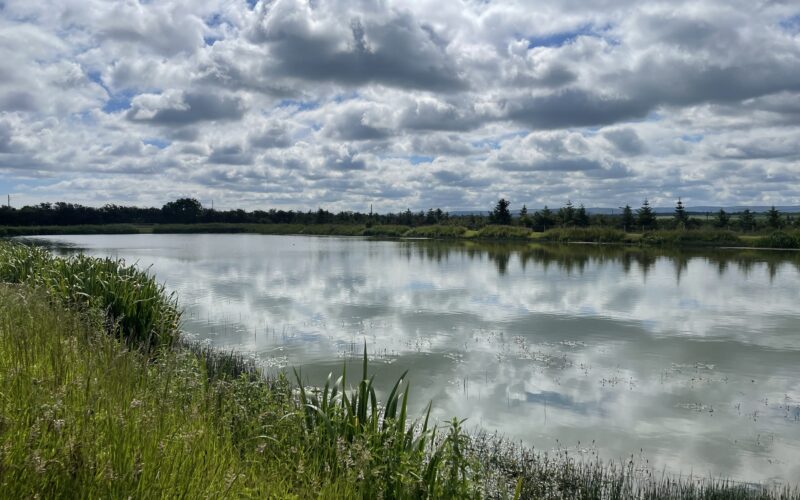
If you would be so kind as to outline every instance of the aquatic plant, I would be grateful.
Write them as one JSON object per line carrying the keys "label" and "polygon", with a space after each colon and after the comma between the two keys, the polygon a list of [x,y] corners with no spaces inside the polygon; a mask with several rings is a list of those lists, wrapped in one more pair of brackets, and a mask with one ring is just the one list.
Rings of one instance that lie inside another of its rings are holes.
{"label": "aquatic plant", "polygon": [[545,231],[541,239],[560,243],[573,242],[615,243],[620,243],[626,241],[628,235],[619,229],[603,227],[592,227],[588,228],[556,228]]}
{"label": "aquatic plant", "polygon": [[45,290],[50,297],[66,305],[85,309],[96,308],[106,313],[109,323],[113,323],[125,340],[131,345],[148,349],[156,345],[169,345],[175,340],[180,316],[175,296],[165,292],[164,286],[158,283],[151,274],[134,266],[129,266],[122,260],[88,257],[82,254],[63,258],[55,257],[43,248],[13,243],[0,243],[0,281],[8,283],[18,283]]}
{"label": "aquatic plant", "polygon": [[489,225],[480,229],[477,234],[477,238],[490,239],[525,239],[529,238],[532,232],[529,228],[517,226],[499,225]]}
{"label": "aquatic plant", "polygon": [[413,228],[403,235],[407,237],[434,238],[439,238],[443,239],[452,238],[459,238],[464,236],[467,231],[466,227],[455,225],[431,225],[427,226],[421,226]]}

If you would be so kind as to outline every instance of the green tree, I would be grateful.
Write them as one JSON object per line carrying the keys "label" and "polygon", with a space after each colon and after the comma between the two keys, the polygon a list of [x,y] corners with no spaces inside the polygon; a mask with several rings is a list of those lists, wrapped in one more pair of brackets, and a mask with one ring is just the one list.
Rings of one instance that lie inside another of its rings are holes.
{"label": "green tree", "polygon": [[684,229],[686,228],[689,221],[689,219],[684,207],[680,198],[679,198],[676,205],[674,213],[674,217],[677,228]]}
{"label": "green tree", "polygon": [[573,225],[575,222],[575,209],[571,201],[572,200],[568,200],[565,206],[560,209],[559,208],[558,217],[561,225],[565,227]]}
{"label": "green tree", "polygon": [[645,199],[640,209],[637,210],[637,224],[644,230],[648,230],[656,228],[657,223],[655,214],[650,206],[649,201]]}
{"label": "green tree", "polygon": [[545,231],[554,227],[555,225],[555,218],[553,212],[545,205],[541,212],[537,210],[534,214],[533,219],[533,226],[534,230],[539,231]]}
{"label": "green tree", "polygon": [[716,215],[714,222],[714,226],[720,228],[724,229],[729,227],[730,221],[730,216],[726,213],[724,209],[720,208]]}
{"label": "green tree", "polygon": [[756,226],[756,222],[754,214],[748,209],[746,209],[739,215],[739,225],[743,231],[749,231],[754,230]]}
{"label": "green tree", "polygon": [[767,211],[767,223],[770,228],[775,229],[780,229],[783,225],[783,221],[780,212],[776,209],[774,205]]}
{"label": "green tree", "polygon": [[623,209],[621,221],[621,225],[624,231],[627,232],[633,228],[636,224],[636,220],[633,214],[633,212],[630,206],[626,205]]}
{"label": "green tree", "polygon": [[532,222],[528,214],[527,206],[524,203],[523,206],[520,211],[519,216],[519,224],[525,227],[530,227]]}
{"label": "green tree", "polygon": [[201,203],[197,200],[193,198],[182,198],[175,201],[169,202],[162,207],[162,213],[165,219],[169,222],[190,223],[198,221],[203,211]]}
{"label": "green tree", "polygon": [[577,210],[575,214],[574,221],[575,225],[579,227],[585,227],[589,226],[590,221],[589,216],[583,204],[581,204]]}
{"label": "green tree", "polygon": [[512,220],[511,215],[509,208],[510,202],[502,197],[497,203],[492,211],[490,215],[490,222],[495,224],[506,225],[510,225]]}

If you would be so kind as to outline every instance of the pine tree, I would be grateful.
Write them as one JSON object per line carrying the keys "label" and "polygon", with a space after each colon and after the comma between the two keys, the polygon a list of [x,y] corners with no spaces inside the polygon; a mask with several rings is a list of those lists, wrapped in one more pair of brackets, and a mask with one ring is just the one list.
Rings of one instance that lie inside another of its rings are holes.
{"label": "pine tree", "polygon": [[570,226],[574,224],[575,220],[575,210],[571,200],[568,200],[565,206],[560,209],[558,215],[560,222],[562,226]]}
{"label": "pine tree", "polygon": [[656,226],[656,218],[655,214],[649,204],[649,202],[646,198],[643,203],[641,208],[637,210],[637,222],[640,227],[644,230],[654,229]]}
{"label": "pine tree", "polygon": [[723,228],[723,229],[728,227],[730,223],[730,216],[726,213],[724,209],[720,208],[716,215],[716,218],[714,222],[714,225],[719,228]]}
{"label": "pine tree", "polygon": [[575,225],[579,227],[587,227],[590,221],[589,216],[583,204],[581,204],[576,212],[574,219]]}
{"label": "pine tree", "polygon": [[554,227],[555,223],[552,211],[545,205],[541,212],[537,211],[534,213],[533,220],[533,226],[534,230],[539,231],[545,231]]}
{"label": "pine tree", "polygon": [[623,210],[621,223],[624,231],[627,232],[632,229],[636,225],[636,221],[634,217],[633,212],[630,206],[626,205]]}
{"label": "pine tree", "polygon": [[767,213],[767,223],[771,229],[780,229],[784,223],[781,218],[780,213],[773,205]]}
{"label": "pine tree", "polygon": [[688,221],[688,216],[682,203],[681,199],[679,198],[676,205],[674,215],[676,226],[681,229],[685,229],[687,225]]}
{"label": "pine tree", "polygon": [[490,216],[490,221],[495,224],[506,225],[511,225],[511,214],[508,208],[511,203],[503,198],[501,198],[497,203],[492,212]]}
{"label": "pine tree", "polygon": [[745,209],[740,215],[739,220],[739,224],[742,230],[747,231],[754,230],[756,226],[756,222],[755,218],[753,214],[749,209]]}
{"label": "pine tree", "polygon": [[526,206],[524,203],[523,206],[520,211],[519,216],[519,224],[525,227],[530,227],[531,223],[531,221],[528,215],[528,211]]}

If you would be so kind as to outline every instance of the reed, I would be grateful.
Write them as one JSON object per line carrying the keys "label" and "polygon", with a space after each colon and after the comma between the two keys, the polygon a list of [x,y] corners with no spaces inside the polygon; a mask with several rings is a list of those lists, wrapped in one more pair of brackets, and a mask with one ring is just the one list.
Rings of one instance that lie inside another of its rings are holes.
{"label": "reed", "polygon": [[800,231],[793,231],[789,232],[779,231],[774,231],[768,235],[757,239],[754,244],[759,247],[766,248],[795,249],[800,248]]}
{"label": "reed", "polygon": [[467,231],[466,227],[453,225],[430,225],[428,226],[422,226],[413,228],[405,234],[406,237],[425,238],[437,238],[441,239],[458,238],[464,237]]}
{"label": "reed", "polygon": [[608,243],[621,243],[626,241],[627,234],[620,230],[612,228],[596,227],[588,228],[556,228],[545,231],[541,239],[560,243],[577,242]]}
{"label": "reed", "polygon": [[705,229],[700,230],[661,230],[643,233],[640,243],[645,245],[666,246],[746,246],[742,239],[733,231]]}
{"label": "reed", "polygon": [[136,234],[140,232],[136,226],[131,224],[110,224],[98,225],[85,224],[81,225],[47,226],[0,226],[0,237],[26,236],[41,235],[61,235],[84,234]]}
{"label": "reed", "polygon": [[95,308],[105,312],[109,324],[115,325],[129,344],[148,349],[158,345],[170,345],[175,339],[180,316],[175,296],[165,292],[164,286],[158,283],[149,272],[127,265],[124,261],[105,258],[95,258],[79,255],[63,258],[55,257],[42,248],[14,243],[0,243],[0,281],[8,283],[18,283],[45,290],[50,297],[66,305],[83,309]]}
{"label": "reed", "polygon": [[477,236],[478,238],[487,239],[501,239],[505,240],[510,239],[528,239],[532,232],[529,228],[516,226],[494,225],[490,225],[482,228],[478,231]]}

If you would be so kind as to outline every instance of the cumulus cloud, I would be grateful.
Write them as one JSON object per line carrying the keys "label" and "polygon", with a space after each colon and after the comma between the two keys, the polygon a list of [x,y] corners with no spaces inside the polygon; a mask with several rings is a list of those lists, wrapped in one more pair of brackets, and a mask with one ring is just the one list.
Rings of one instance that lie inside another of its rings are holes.
{"label": "cumulus cloud", "polygon": [[99,204],[107,202],[161,205],[174,196],[213,197],[219,206],[361,209],[377,199],[385,211],[437,207],[452,210],[486,207],[501,194],[527,206],[557,205],[570,198],[587,206],[637,204],[646,197],[657,204],[670,204],[680,195],[687,204],[800,204],[800,153],[796,139],[800,122],[800,12],[791,2],[618,0],[587,3],[576,0],[477,2],[301,0],[166,0],[160,2],[61,0],[46,3],[4,0],[0,10],[0,172],[15,199],[30,203],[60,199]]}
{"label": "cumulus cloud", "polygon": [[132,100],[130,109],[126,113],[126,118],[132,122],[147,123],[155,125],[179,126],[206,121],[216,121],[239,120],[244,114],[244,106],[242,101],[239,97],[202,92],[181,92],[167,92],[160,94],[140,94]]}

